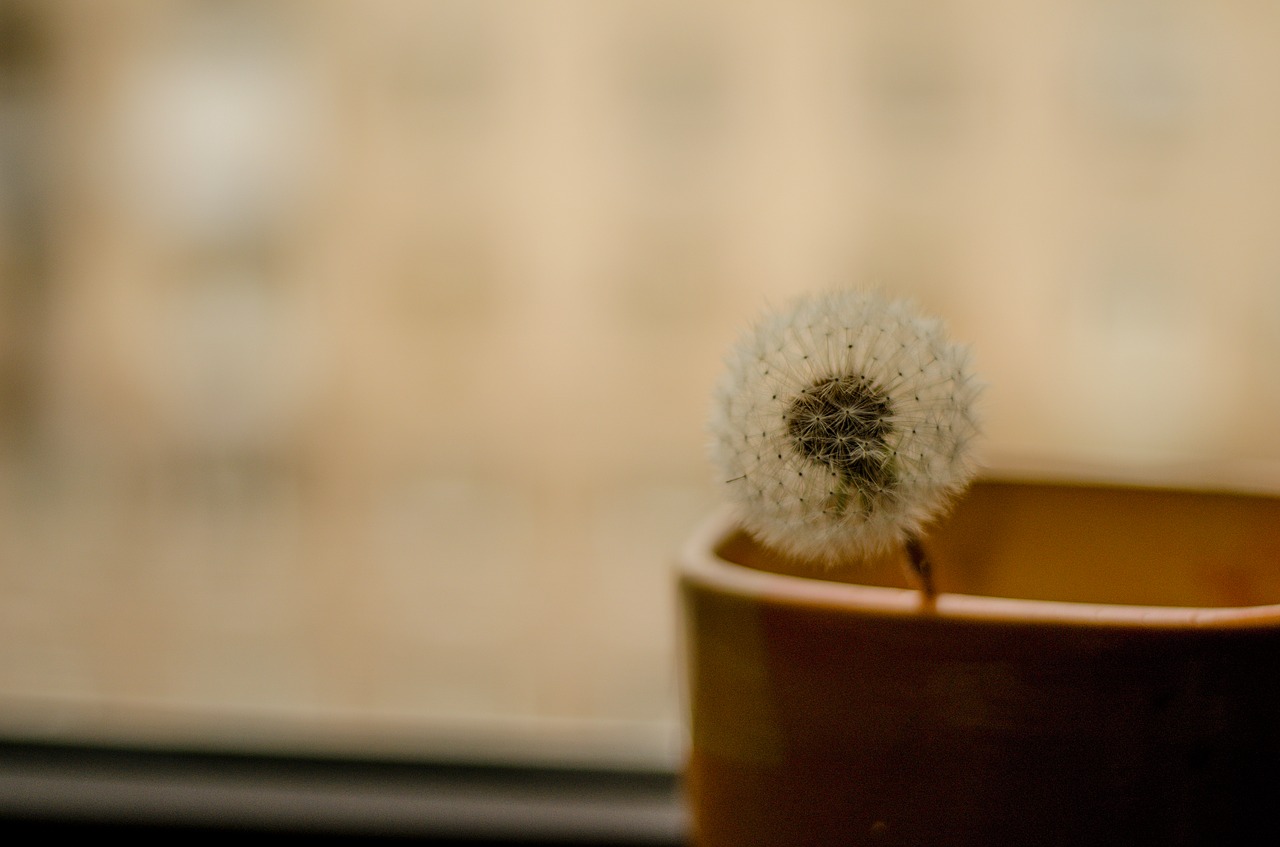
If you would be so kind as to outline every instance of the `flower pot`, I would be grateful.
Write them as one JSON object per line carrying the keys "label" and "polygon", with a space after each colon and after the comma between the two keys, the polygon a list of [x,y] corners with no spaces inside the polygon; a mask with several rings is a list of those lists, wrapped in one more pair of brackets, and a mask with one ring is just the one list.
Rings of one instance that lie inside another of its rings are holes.
{"label": "flower pot", "polygon": [[950,516],[925,537],[940,587],[935,609],[924,609],[895,561],[869,562],[839,573],[816,571],[762,549],[724,514],[711,519],[684,551],[680,562],[690,726],[687,786],[695,843],[702,845],[1185,845],[1280,844],[1280,536],[1280,496],[1106,484],[987,479],[975,483]]}

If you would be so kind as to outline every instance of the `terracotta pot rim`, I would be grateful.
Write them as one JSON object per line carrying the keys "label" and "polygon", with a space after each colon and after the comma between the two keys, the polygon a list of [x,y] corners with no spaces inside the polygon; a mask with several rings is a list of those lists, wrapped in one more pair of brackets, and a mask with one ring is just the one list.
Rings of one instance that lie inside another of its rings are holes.
{"label": "terracotta pot rim", "polygon": [[1028,623],[1117,628],[1202,630],[1207,629],[1280,628],[1280,604],[1234,607],[1183,607],[1130,605],[1022,599],[954,593],[939,593],[934,609],[922,616],[922,595],[917,590],[856,584],[769,572],[728,561],[715,552],[742,529],[731,507],[721,507],[701,524],[679,554],[678,569],[682,581],[747,599],[790,605],[835,608],[867,615],[916,616],[921,620],[949,620],[997,623]]}

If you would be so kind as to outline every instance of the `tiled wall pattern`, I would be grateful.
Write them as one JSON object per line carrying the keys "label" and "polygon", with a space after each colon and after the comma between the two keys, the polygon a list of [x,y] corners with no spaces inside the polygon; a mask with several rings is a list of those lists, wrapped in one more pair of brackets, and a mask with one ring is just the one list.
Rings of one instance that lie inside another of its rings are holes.
{"label": "tiled wall pattern", "polygon": [[976,346],[992,450],[1137,458],[1280,459],[1280,50],[1280,6],[1203,0],[736,2],[342,2],[4,0],[0,5],[0,731],[168,741],[587,756],[670,762],[679,739],[670,553],[716,500],[702,444],[706,399],[724,348],[759,308],[791,293],[840,282],[872,283],[916,297]]}

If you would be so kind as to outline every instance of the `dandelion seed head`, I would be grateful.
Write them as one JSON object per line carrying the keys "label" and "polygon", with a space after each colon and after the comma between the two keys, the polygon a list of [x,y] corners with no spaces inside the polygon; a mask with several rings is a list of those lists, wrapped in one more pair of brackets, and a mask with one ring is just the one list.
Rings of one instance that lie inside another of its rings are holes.
{"label": "dandelion seed head", "polygon": [[834,563],[899,545],[947,507],[974,475],[969,450],[979,431],[973,408],[980,388],[970,371],[968,348],[949,341],[939,320],[921,314],[909,303],[862,291],[842,291],[799,298],[787,309],[767,315],[741,337],[727,358],[727,368],[715,390],[711,423],[713,460],[730,500],[737,506],[743,525],[764,543],[795,556]]}

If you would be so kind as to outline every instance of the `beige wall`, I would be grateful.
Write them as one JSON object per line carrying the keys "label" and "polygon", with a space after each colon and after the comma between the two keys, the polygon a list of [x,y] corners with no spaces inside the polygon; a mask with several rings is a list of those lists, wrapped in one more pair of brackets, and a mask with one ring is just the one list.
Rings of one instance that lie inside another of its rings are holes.
{"label": "beige wall", "polygon": [[479,737],[535,746],[560,731],[623,756],[669,758],[678,737],[669,553],[717,499],[702,448],[705,401],[725,346],[762,307],[799,291],[837,283],[875,284],[918,298],[971,343],[986,382],[987,451],[1103,457],[1110,461],[1279,459],[1280,219],[1280,9],[1246,2],[518,2],[65,2],[5,4],[0,246],[0,723],[36,732],[251,733],[275,716],[286,723],[263,738],[429,749]]}

